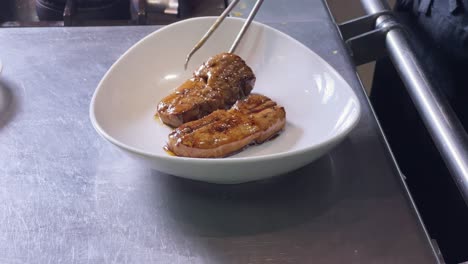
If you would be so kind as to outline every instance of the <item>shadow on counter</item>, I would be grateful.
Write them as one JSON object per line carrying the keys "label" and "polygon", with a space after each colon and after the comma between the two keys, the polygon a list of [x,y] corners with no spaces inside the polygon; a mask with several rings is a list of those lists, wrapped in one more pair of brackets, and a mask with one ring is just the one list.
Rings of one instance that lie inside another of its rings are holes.
{"label": "shadow on counter", "polygon": [[12,120],[15,115],[17,111],[18,105],[15,98],[11,84],[5,80],[1,79],[1,74],[0,76],[0,130],[4,127]]}
{"label": "shadow on counter", "polygon": [[309,222],[315,217],[328,210],[338,197],[337,193],[339,181],[333,170],[333,160],[327,155],[320,159],[290,174],[260,181],[233,185],[219,185],[193,181],[171,176],[167,176],[159,190],[164,190],[164,195],[167,200],[166,206],[167,214],[176,220],[178,226],[184,233],[188,232],[197,236],[222,237],[250,235],[275,231]]}

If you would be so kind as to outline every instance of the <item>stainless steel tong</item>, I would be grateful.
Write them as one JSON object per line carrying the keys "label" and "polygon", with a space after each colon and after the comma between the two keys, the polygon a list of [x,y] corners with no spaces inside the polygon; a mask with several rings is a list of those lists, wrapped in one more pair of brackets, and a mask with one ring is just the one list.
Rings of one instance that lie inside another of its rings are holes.
{"label": "stainless steel tong", "polygon": [[[224,20],[232,10],[239,2],[241,0],[233,0],[229,5],[205,34],[202,38],[194,47],[187,56],[184,67],[186,69],[189,62],[191,58],[204,44]],[[229,50],[229,53],[234,53],[234,52],[238,45],[251,23],[262,4],[264,0],[257,0],[255,4],[248,17]]]}

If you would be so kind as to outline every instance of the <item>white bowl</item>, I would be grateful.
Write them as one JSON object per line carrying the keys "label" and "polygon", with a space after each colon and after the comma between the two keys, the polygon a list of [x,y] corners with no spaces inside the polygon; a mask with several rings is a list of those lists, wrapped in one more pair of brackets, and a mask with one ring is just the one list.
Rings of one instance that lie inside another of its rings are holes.
{"label": "white bowl", "polygon": [[236,52],[254,69],[257,79],[253,92],[266,95],[285,107],[287,115],[287,124],[283,133],[275,139],[258,146],[253,146],[233,156],[217,159],[185,158],[168,155],[163,149],[171,129],[164,125],[153,117],[159,101],[189,77],[198,66],[209,57],[227,50],[245,20],[237,18],[228,18],[191,60],[187,72],[183,68],[185,56],[206,31],[214,21],[214,16],[185,20],[162,28],[141,40],[126,52],[110,69],[103,78],[93,96],[90,109],[90,116],[93,125],[100,135],[132,156],[154,169],[165,173],[196,180],[217,183],[238,183],[256,180],[286,173],[299,168],[315,160],[340,142],[357,123],[360,115],[359,101],[351,88],[336,71],[315,53],[289,36],[263,24],[254,21]]}

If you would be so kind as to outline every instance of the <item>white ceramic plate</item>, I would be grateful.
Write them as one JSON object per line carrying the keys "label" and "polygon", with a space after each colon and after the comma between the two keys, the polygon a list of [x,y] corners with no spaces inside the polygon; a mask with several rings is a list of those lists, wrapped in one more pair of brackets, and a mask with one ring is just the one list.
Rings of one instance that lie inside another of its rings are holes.
{"label": "white ceramic plate", "polygon": [[246,34],[236,53],[242,57],[253,69],[257,79],[253,92],[264,94],[284,106],[287,114],[287,124],[283,133],[275,139],[258,146],[253,146],[231,157],[219,159],[186,158],[170,156],[162,149],[171,130],[153,117],[158,102],[189,77],[194,70],[209,57],[227,50],[242,26],[244,20],[236,18],[227,19],[192,59],[186,72],[183,68],[185,56],[215,20],[212,16],[185,20],[165,27],[144,38],[126,52],[110,69],[99,84],[91,102],[90,115],[93,125],[100,135],[120,148],[133,157],[158,171],[186,178],[215,183],[238,183],[256,180],[286,173],[299,168],[311,162],[327,152],[344,138],[356,124],[360,115],[360,106],[356,96],[350,87],[337,72],[316,54],[296,40],[268,26],[254,22]]}

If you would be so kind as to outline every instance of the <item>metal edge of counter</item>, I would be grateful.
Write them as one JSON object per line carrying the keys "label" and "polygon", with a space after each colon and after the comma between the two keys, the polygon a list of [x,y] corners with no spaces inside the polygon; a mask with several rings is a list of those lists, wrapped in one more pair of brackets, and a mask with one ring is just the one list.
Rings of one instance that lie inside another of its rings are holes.
{"label": "metal edge of counter", "polygon": [[[405,181],[403,174],[400,169],[381,126],[380,123],[368,96],[367,95],[360,77],[356,72],[355,76],[360,86],[361,91],[365,94],[366,102],[372,116],[375,119],[379,133],[379,138],[385,149],[388,153],[389,157],[393,164],[393,168],[399,179],[399,182],[402,186],[404,195],[410,206],[417,220],[418,224],[422,230],[429,246],[432,252],[433,256],[437,263],[441,263],[436,249],[433,244],[426,228],[423,220],[412,197],[408,187]],[[334,23],[335,27],[335,31],[340,37],[342,40],[342,36],[338,28],[338,26],[328,5],[327,0],[321,0],[326,8],[330,20]],[[349,53],[346,53],[344,56],[350,65],[354,65],[351,57]],[[346,45],[343,42],[342,45]]]}

